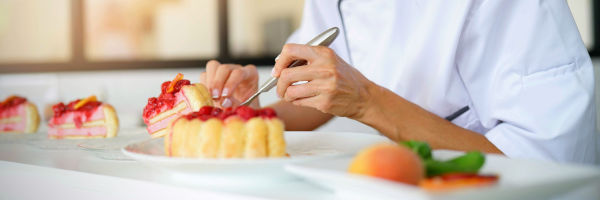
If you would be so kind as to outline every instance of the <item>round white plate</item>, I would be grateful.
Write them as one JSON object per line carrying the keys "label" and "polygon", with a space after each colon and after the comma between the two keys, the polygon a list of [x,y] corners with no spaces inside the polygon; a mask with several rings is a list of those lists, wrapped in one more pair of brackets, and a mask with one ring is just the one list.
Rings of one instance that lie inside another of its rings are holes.
{"label": "round white plate", "polygon": [[182,181],[214,186],[229,185],[254,185],[258,183],[291,178],[292,176],[284,172],[283,167],[286,164],[332,159],[338,157],[353,155],[360,150],[375,143],[390,142],[387,138],[379,135],[347,132],[285,132],[285,138],[287,145],[287,151],[291,157],[277,158],[243,159],[214,159],[165,157],[163,138],[156,138],[130,144],[121,149],[124,154],[134,159],[153,167],[165,170],[171,174],[172,178]]}
{"label": "round white plate", "polygon": [[[332,159],[319,162],[309,162],[292,164],[285,167],[286,171],[294,174],[312,183],[334,191],[339,199],[548,199],[556,197],[566,197],[558,199],[590,199],[590,194],[579,194],[587,197],[567,197],[568,193],[585,186],[600,187],[600,168],[591,166],[563,164],[529,160],[510,159],[503,156],[487,154],[486,162],[481,170],[481,174],[498,174],[499,182],[493,186],[478,188],[467,188],[458,190],[439,192],[429,192],[415,186],[389,181],[382,179],[348,173],[347,170],[352,158],[348,157]],[[434,151],[434,157],[444,160],[452,158],[461,154],[461,152],[442,150]],[[600,198],[591,193],[592,199]]]}

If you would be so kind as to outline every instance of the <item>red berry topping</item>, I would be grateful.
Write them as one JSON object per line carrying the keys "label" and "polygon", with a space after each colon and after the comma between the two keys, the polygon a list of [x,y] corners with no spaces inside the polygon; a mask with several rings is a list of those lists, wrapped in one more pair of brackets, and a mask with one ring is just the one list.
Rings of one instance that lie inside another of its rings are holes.
{"label": "red berry topping", "polygon": [[266,108],[259,110],[255,110],[250,107],[246,106],[241,106],[234,109],[230,107],[223,109],[215,107],[207,106],[203,106],[199,111],[190,113],[184,116],[187,120],[198,119],[205,121],[212,118],[218,118],[224,120],[231,116],[238,116],[244,120],[248,120],[254,117],[259,116],[266,118],[276,117],[275,111],[271,108]]}
{"label": "red berry topping", "polygon": [[213,109],[211,115],[215,117],[218,117],[221,113],[222,111],[223,113],[222,109],[216,107],[214,108]]}
{"label": "red berry topping", "polygon": [[256,116],[256,111],[251,108],[247,106],[241,106],[236,109],[236,111],[237,115],[241,117],[242,119],[247,120]]}
{"label": "red berry topping", "polygon": [[236,114],[232,107],[229,107],[225,109],[219,116],[220,119],[223,120],[224,120],[230,116],[231,116]]}
{"label": "red berry topping", "polygon": [[4,108],[5,109],[18,105],[27,101],[25,98],[17,96],[11,96],[9,97],[0,103],[0,110],[1,112]]}
{"label": "red berry topping", "polygon": [[203,121],[206,121],[212,118],[213,118],[213,116],[207,115],[200,115],[198,118]]}
{"label": "red berry topping", "polygon": [[146,122],[150,117],[152,117],[164,110],[163,106],[167,109],[171,109],[175,104],[176,98],[175,94],[179,92],[183,86],[191,84],[189,80],[183,79],[177,81],[173,87],[171,92],[167,92],[172,81],[167,81],[161,84],[161,93],[157,98],[153,97],[148,99],[148,103],[144,109],[143,116]]}
{"label": "red berry topping", "polygon": [[266,107],[268,108],[264,108],[259,111],[259,114],[260,116],[269,118],[276,117],[277,115],[274,109],[270,108]]}
{"label": "red berry topping", "polygon": [[199,115],[211,115],[213,108],[212,106],[204,106],[198,111],[199,113]]}

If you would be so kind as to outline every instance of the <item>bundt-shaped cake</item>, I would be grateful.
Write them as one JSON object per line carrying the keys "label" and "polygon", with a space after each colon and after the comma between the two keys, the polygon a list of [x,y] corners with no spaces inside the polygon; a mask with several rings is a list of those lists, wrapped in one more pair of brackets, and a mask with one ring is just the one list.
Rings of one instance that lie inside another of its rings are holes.
{"label": "bundt-shaped cake", "polygon": [[278,119],[274,110],[270,108],[266,108],[259,110],[255,110],[249,107],[241,106],[235,109],[229,108],[222,110],[218,108],[206,106],[197,111],[180,117],[171,123],[168,129],[169,131],[164,140],[165,151],[168,156],[181,157],[214,158],[251,158],[274,157],[281,157],[286,155],[286,145],[283,134],[284,128],[282,121]]}

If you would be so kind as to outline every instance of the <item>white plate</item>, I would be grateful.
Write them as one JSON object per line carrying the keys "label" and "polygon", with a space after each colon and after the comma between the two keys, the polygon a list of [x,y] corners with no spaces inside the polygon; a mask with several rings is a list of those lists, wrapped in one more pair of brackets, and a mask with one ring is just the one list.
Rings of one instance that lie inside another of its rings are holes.
{"label": "white plate", "polygon": [[[485,174],[499,174],[499,181],[497,185],[475,189],[465,189],[436,193],[428,192],[415,186],[365,176],[350,174],[345,171],[352,159],[348,157],[316,162],[310,162],[288,165],[284,168],[290,172],[315,184],[334,191],[340,199],[546,199],[591,184],[600,185],[600,169],[596,167],[575,165],[569,165],[527,160],[509,159],[503,156],[495,155],[487,155],[485,164],[480,173]],[[434,151],[434,157],[441,159],[448,159],[460,154],[460,152],[450,151]]]}
{"label": "white plate", "polygon": [[287,144],[287,151],[291,157],[277,158],[247,159],[217,159],[183,158],[165,156],[162,138],[151,139],[126,145],[122,150],[125,155],[153,167],[165,170],[176,180],[214,186],[219,185],[255,185],[260,182],[270,182],[281,179],[287,179],[293,176],[284,172],[283,166],[287,164],[311,161],[332,159],[338,157],[352,155],[363,148],[375,143],[390,142],[387,138],[373,134],[342,132],[285,132],[284,136]]}

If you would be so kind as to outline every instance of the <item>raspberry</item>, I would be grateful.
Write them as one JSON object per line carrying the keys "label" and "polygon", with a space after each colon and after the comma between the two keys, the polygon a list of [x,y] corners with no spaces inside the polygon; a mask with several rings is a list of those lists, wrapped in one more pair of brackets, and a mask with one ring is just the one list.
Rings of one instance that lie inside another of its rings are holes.
{"label": "raspberry", "polygon": [[213,108],[211,115],[215,117],[217,117],[221,114],[222,110],[223,109],[218,108],[214,107],[216,108]]}
{"label": "raspberry", "polygon": [[251,108],[247,106],[241,106],[236,109],[236,114],[245,120],[247,120],[251,118],[256,116],[257,113]]}
{"label": "raspberry", "polygon": [[199,112],[194,112],[190,113],[184,116],[186,119],[191,120],[195,118],[197,118],[201,115],[200,114]]}
{"label": "raspberry", "polygon": [[211,115],[212,111],[213,111],[213,107],[209,106],[204,106],[198,111],[199,115]]}
{"label": "raspberry", "polygon": [[229,107],[225,109],[219,116],[219,117],[221,120],[225,120],[228,117],[232,115],[235,115],[236,114],[234,110],[232,109],[234,108]]}
{"label": "raspberry", "polygon": [[277,115],[274,109],[270,108],[263,108],[263,109],[259,111],[259,115],[263,117],[267,117],[269,118],[274,117],[278,116]]}
{"label": "raspberry", "polygon": [[166,92],[166,91],[168,88],[171,82],[172,81],[165,81],[167,82],[163,82],[161,85],[161,94],[167,93]]}
{"label": "raspberry", "polygon": [[199,120],[206,121],[213,117],[214,116],[208,115],[202,115],[198,118],[201,119]]}

